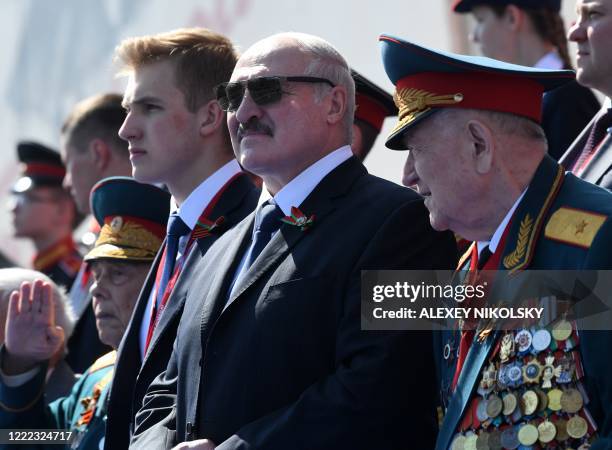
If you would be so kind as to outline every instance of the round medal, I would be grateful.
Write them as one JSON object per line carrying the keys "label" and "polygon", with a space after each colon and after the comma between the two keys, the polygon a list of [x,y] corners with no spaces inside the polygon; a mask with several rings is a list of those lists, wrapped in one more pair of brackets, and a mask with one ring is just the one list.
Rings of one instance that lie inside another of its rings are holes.
{"label": "round medal", "polygon": [[570,437],[577,439],[579,439],[585,436],[588,430],[588,428],[586,420],[579,416],[575,416],[567,421],[567,432]]}
{"label": "round medal", "polygon": [[522,410],[524,415],[532,415],[537,410],[538,402],[538,397],[536,393],[532,390],[528,390],[523,393],[521,399]]}
{"label": "round medal", "polygon": [[496,395],[491,395],[487,401],[486,412],[488,416],[493,419],[499,415],[502,411],[503,407],[503,403],[501,399]]}
{"label": "round medal", "polygon": [[519,352],[525,352],[531,347],[532,341],[532,336],[530,332],[526,329],[522,329],[516,334],[515,339],[515,343],[517,344]]}
{"label": "round medal", "polygon": [[581,393],[577,389],[571,388],[564,391],[561,397],[560,402],[562,408],[564,412],[571,413],[576,413],[582,408],[583,404],[583,399]]}
{"label": "round medal", "polygon": [[502,432],[501,437],[501,441],[502,447],[506,449],[515,450],[520,444],[518,438],[516,429],[514,427],[510,427]]}
{"label": "round medal", "polygon": [[548,348],[551,342],[551,336],[547,329],[540,329],[533,334],[532,339],[532,344],[533,348],[536,352],[540,352]]}
{"label": "round medal", "polygon": [[486,421],[489,417],[487,413],[487,407],[488,401],[487,399],[481,398],[478,404],[476,411],[476,415],[479,421],[482,422]]}
{"label": "round medal", "polygon": [[556,429],[554,424],[548,420],[546,420],[539,424],[537,428],[540,441],[545,444],[551,442],[555,437],[556,433]]}
{"label": "round medal", "polygon": [[464,450],[465,439],[466,440],[465,436],[458,434],[453,441],[451,446],[451,450]]}
{"label": "round medal", "polygon": [[488,445],[490,450],[502,450],[501,437],[501,432],[497,429],[495,429],[488,433],[489,437],[488,438]]}
{"label": "round medal", "polygon": [[555,340],[559,341],[563,341],[567,339],[571,336],[572,332],[572,327],[570,323],[564,319],[561,319],[553,326],[552,331],[552,336]]}
{"label": "round medal", "polygon": [[538,429],[533,425],[528,423],[523,425],[520,429],[518,433],[518,439],[521,444],[526,446],[530,446],[537,442],[538,438]]}
{"label": "round medal", "polygon": [[464,450],[476,450],[476,444],[478,437],[476,434],[472,434],[468,436],[467,435],[464,444]]}
{"label": "round medal", "polygon": [[489,434],[485,431],[483,430],[478,436],[476,443],[476,449],[479,450],[489,450],[488,439],[489,441]]}
{"label": "round medal", "polygon": [[516,361],[506,367],[506,375],[508,379],[508,386],[518,387],[522,382],[522,370],[521,366],[519,362]]}
{"label": "round medal", "polygon": [[548,408],[552,410],[553,411],[557,411],[561,410],[561,404],[560,400],[563,393],[561,390],[554,388],[556,389],[552,389],[547,393],[548,399]]}
{"label": "round medal", "polygon": [[504,415],[508,416],[512,414],[515,410],[518,402],[517,403],[517,398],[514,393],[511,392],[504,396],[503,401],[503,409],[502,411]]}

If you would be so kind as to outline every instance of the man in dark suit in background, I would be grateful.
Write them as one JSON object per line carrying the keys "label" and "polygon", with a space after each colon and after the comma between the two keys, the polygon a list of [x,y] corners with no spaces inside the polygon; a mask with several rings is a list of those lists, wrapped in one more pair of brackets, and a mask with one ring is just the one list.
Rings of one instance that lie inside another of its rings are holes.
{"label": "man in dark suit in background", "polygon": [[[109,93],[95,95],[82,100],[75,105],[64,122],[61,132],[61,155],[66,168],[66,175],[63,182],[65,188],[70,191],[80,213],[89,216],[91,212],[89,200],[92,187],[100,180],[112,176],[131,176],[131,167],[126,144],[116,135],[126,114],[121,105],[121,95]],[[99,357],[109,352],[111,348],[100,341],[95,323],[94,313],[92,307],[92,297],[89,292],[93,280],[88,263],[83,263],[69,294],[69,300],[77,319],[75,330],[68,342],[69,351],[66,360],[76,373],[82,373]],[[97,239],[99,228],[95,218],[89,217],[88,233],[83,236],[84,246],[87,252]]]}
{"label": "man in dark suit in background", "polygon": [[128,143],[135,178],[141,181],[165,184],[172,195],[172,205],[167,238],[154,263],[142,290],[118,354],[115,376],[118,381],[111,388],[105,448],[114,450],[128,447],[135,412],[142,406],[143,396],[152,380],[166,368],[187,292],[193,288],[200,293],[200,286],[193,283],[195,266],[218,237],[249,214],[255,209],[259,192],[234,158],[226,122],[226,115],[215,98],[213,87],[228,80],[236,63],[237,56],[232,44],[226,37],[205,29],[192,28],[124,40],[117,49],[117,56],[129,78],[123,102],[128,113],[119,133]]}
{"label": "man in dark suit in background", "polygon": [[430,335],[423,333],[361,331],[360,278],[363,269],[450,268],[456,261],[453,235],[437,233],[430,228],[422,199],[414,192],[368,174],[350,148],[354,108],[354,83],[345,59],[328,43],[317,37],[293,32],[270,36],[252,46],[241,56],[229,82],[217,88],[219,102],[228,112],[228,123],[234,150],[242,166],[263,178],[264,187],[257,211],[223,236],[211,247],[196,277],[192,279],[172,356],[166,372],[151,385],[138,416],[132,448],[167,448],[187,440],[176,448],[285,450],[295,448],[320,449],[397,449],[410,443],[416,448],[431,448],[435,435],[433,372]]}
{"label": "man in dark suit in background", "polygon": [[612,94],[612,54],[609,47],[612,37],[612,0],[600,0],[596,1],[578,0],[576,6],[578,16],[568,35],[569,39],[577,44],[577,79],[580,84],[596,89],[608,97],[603,107],[597,114],[563,156],[560,162],[579,177],[608,189],[612,189],[612,112],[610,101]]}

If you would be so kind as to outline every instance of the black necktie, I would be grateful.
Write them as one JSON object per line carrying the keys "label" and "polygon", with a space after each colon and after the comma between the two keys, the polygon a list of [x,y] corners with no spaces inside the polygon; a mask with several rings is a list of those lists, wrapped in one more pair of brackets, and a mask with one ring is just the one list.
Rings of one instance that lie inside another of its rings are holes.
{"label": "black necktie", "polygon": [[167,229],[166,252],[164,266],[157,296],[159,302],[162,298],[169,280],[172,275],[174,268],[178,251],[179,241],[180,237],[188,234],[191,230],[184,222],[177,213],[172,213],[168,219]]}
{"label": "black necktie", "polygon": [[607,131],[612,125],[612,110],[608,109],[606,112],[597,118],[591,130],[586,143],[581,153],[572,168],[572,171],[581,171],[597,149],[599,144],[600,144],[606,135]]}

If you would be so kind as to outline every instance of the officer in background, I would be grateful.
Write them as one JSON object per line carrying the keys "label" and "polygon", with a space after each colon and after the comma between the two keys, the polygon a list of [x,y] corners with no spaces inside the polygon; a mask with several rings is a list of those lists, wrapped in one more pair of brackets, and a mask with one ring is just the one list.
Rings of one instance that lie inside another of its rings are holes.
{"label": "officer in background", "polygon": [[351,73],[355,82],[356,107],[353,128],[353,140],[351,146],[354,155],[356,156],[363,162],[371,150],[382,128],[385,117],[397,115],[397,109],[393,101],[393,97],[388,93],[352,68]]}
{"label": "officer in background", "polygon": [[[470,34],[471,40],[477,45],[484,56],[515,64],[546,69],[572,69],[572,63],[569,56],[564,22],[560,14],[561,0],[454,0],[453,10],[458,13],[472,13],[476,23],[473,30]],[[599,109],[599,103],[591,90],[574,81],[546,93],[544,97],[542,123],[548,142],[548,152],[555,160],[559,159]]]}
{"label": "officer in background", "polygon": [[[415,185],[424,198],[434,230],[450,229],[475,242],[458,265],[477,275],[481,269],[500,270],[515,274],[526,269],[589,270],[612,268],[612,193],[572,176],[546,154],[546,139],[540,125],[542,93],[575,79],[572,71],[551,71],[511,65],[495,60],[438,52],[385,34],[381,38],[384,67],[395,87],[400,119],[385,144],[391,149],[409,150],[403,176],[404,185]],[[547,328],[498,331],[483,328],[448,334],[438,348],[440,353],[438,369],[446,412],[437,440],[436,449],[544,447],[553,441],[571,449],[592,444],[592,449],[609,448],[612,431],[612,332],[606,331],[578,330],[563,318]],[[459,350],[442,352],[443,346]]]}
{"label": "officer in background", "polygon": [[[46,406],[41,393],[45,378],[45,367],[49,358],[63,342],[64,332],[56,323],[52,308],[55,299],[48,285],[39,280],[11,295],[6,329],[6,343],[0,359],[2,373],[20,378],[20,383],[0,384],[0,428],[29,428],[67,430],[73,432],[72,448],[85,449],[102,449],[105,431],[107,398],[113,376],[116,351],[112,351],[97,360],[74,385],[70,393]],[[126,328],[139,292],[153,260],[164,238],[170,203],[170,195],[155,186],[139,183],[128,177],[116,177],[103,180],[92,189],[92,209],[101,229],[100,235],[93,249],[84,258],[92,267],[93,284],[92,288],[93,302],[99,336],[102,341],[116,350]],[[24,448],[41,448],[34,446]]]}
{"label": "officer in background", "polygon": [[62,182],[66,172],[61,160],[59,153],[41,144],[33,142],[20,142],[17,147],[17,153],[22,169],[22,175],[12,188],[13,199],[12,210],[15,236],[31,239],[37,252],[33,261],[33,268],[45,274],[60,286],[70,289],[79,269],[82,259],[73,240],[72,233],[80,218],[76,210],[74,202],[68,193],[62,187]]}

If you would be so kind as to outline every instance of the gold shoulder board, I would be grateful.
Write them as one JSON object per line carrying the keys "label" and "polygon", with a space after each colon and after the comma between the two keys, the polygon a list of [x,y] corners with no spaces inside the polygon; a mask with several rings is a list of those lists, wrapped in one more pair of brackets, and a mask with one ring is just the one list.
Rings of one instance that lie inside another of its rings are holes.
{"label": "gold shoulder board", "polygon": [[116,351],[112,351],[97,359],[94,363],[90,366],[89,371],[91,373],[101,369],[115,364],[117,353]]}
{"label": "gold shoulder board", "polygon": [[577,209],[566,207],[562,207],[553,213],[547,223],[545,229],[545,237],[554,240],[565,243],[576,245],[585,248],[589,248],[597,233],[608,217],[606,215]]}

